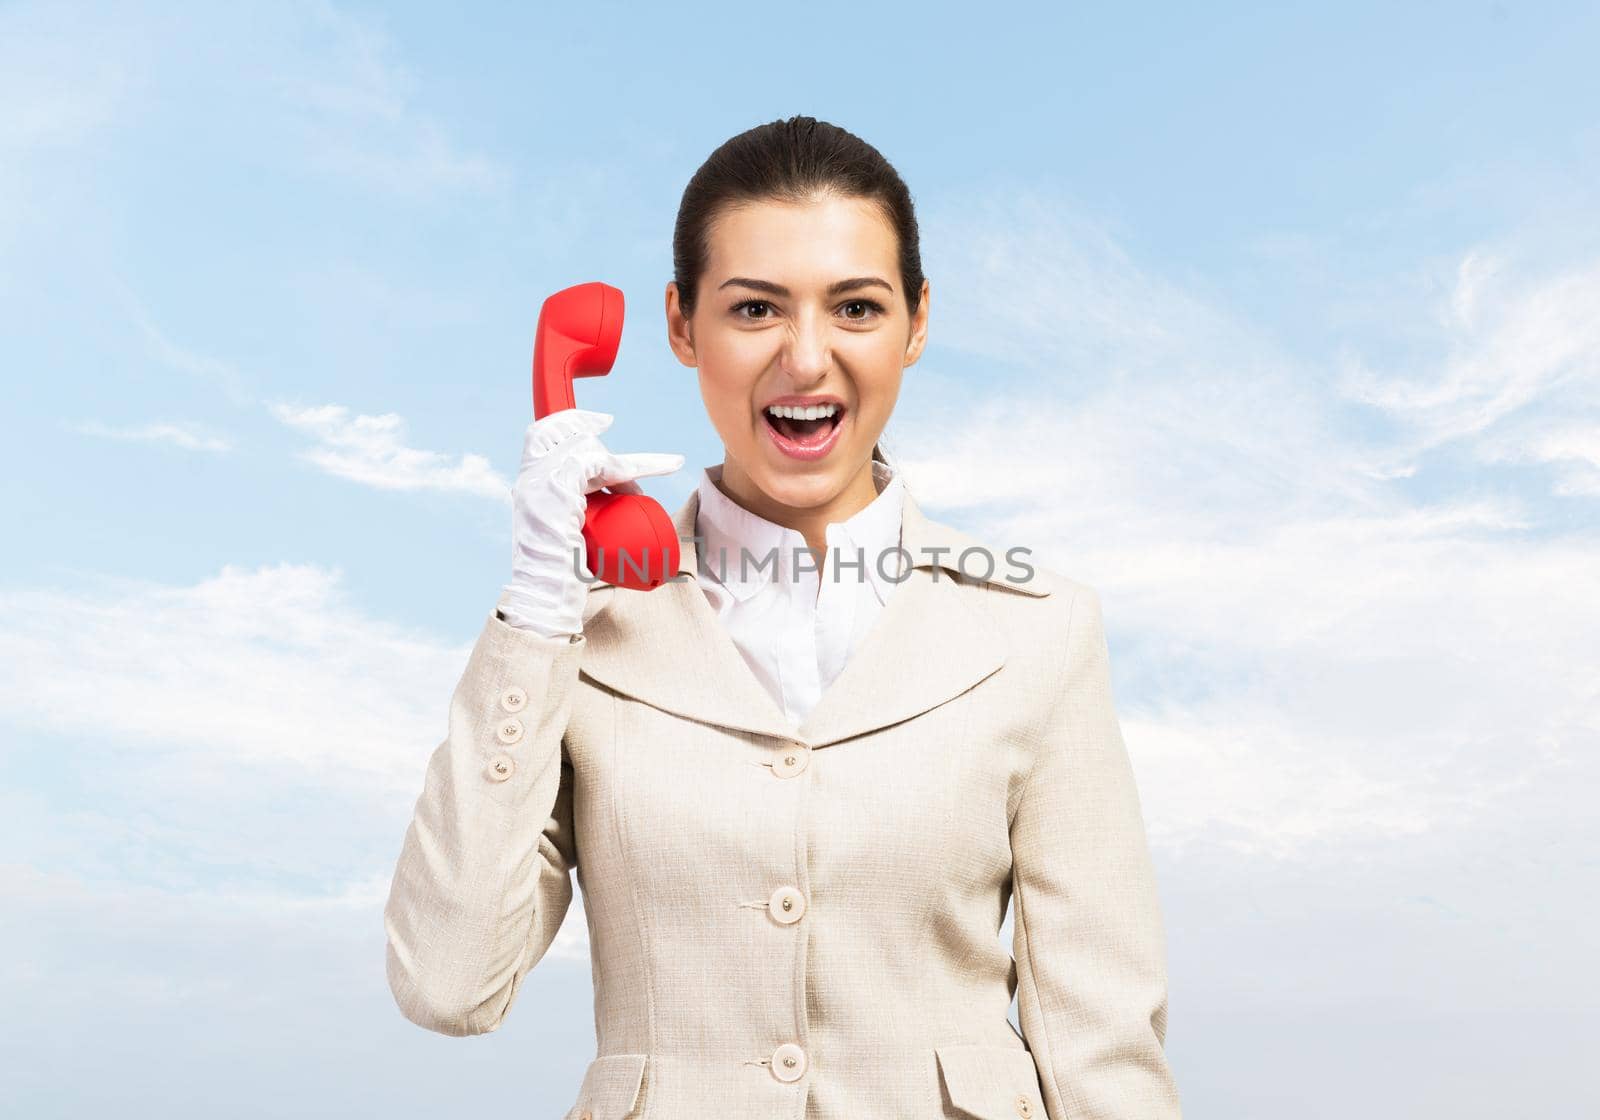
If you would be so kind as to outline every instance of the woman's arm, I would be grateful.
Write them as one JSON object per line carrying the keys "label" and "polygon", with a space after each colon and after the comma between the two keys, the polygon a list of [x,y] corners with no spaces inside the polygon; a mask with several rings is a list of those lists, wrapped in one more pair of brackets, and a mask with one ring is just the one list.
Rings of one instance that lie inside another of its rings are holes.
{"label": "woman's arm", "polygon": [[1019,1017],[1026,1042],[1034,1053],[1049,1120],[1178,1120],[1179,1096],[1164,1051],[1168,1001],[1163,924],[1135,781],[1114,708],[1099,594],[1080,584],[1072,598],[1057,696],[1012,821],[1014,951],[1019,977]]}
{"label": "woman's arm", "polygon": [[571,712],[584,640],[582,634],[551,637],[510,625],[494,613],[488,618],[450,703],[447,737],[432,754],[384,908],[387,981],[405,1018],[432,1031],[457,1036],[487,1033],[502,1025],[524,976],[544,955],[562,923],[574,892],[570,873],[577,858],[573,833],[571,768],[563,758],[562,741]]}

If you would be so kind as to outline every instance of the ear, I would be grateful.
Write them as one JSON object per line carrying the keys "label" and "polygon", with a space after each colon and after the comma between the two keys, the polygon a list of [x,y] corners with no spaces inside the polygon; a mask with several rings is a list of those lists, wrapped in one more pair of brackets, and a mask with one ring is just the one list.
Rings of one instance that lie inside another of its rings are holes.
{"label": "ear", "polygon": [[911,321],[911,328],[906,351],[906,358],[902,366],[908,367],[918,360],[925,346],[929,315],[930,287],[929,281],[924,277],[918,308]]}
{"label": "ear", "polygon": [[665,311],[669,346],[682,364],[691,368],[697,367],[693,338],[692,322],[682,312],[678,294],[678,287],[675,281],[669,280],[666,285],[665,300]]}

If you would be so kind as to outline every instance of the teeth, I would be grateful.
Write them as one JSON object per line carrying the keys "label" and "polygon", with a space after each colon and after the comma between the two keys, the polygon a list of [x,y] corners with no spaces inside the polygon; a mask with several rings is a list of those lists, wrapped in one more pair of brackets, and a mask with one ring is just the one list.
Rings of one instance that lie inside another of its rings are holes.
{"label": "teeth", "polygon": [[778,406],[769,406],[766,411],[775,416],[792,419],[814,420],[833,416],[838,410],[838,406],[831,404],[806,407]]}

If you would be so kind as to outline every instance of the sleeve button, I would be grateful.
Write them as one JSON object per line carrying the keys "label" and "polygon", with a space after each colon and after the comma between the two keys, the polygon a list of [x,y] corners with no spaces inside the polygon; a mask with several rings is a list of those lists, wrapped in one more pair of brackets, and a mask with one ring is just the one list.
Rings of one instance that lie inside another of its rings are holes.
{"label": "sleeve button", "polygon": [[520,720],[513,717],[500,721],[496,731],[497,738],[502,744],[509,745],[516,743],[523,737],[524,728]]}
{"label": "sleeve button", "polygon": [[514,685],[506,688],[502,693],[499,700],[500,705],[505,712],[517,713],[525,708],[527,701],[527,695],[524,689]]}
{"label": "sleeve button", "polygon": [[506,780],[512,775],[515,765],[514,761],[509,756],[502,754],[494,757],[489,764],[488,776],[491,781],[501,782]]}

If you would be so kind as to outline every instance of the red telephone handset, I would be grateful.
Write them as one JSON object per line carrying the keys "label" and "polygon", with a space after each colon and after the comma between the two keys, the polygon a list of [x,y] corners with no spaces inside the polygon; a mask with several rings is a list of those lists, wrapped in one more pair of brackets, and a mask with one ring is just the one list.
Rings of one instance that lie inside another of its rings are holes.
{"label": "red telephone handset", "polygon": [[[569,287],[550,295],[542,305],[537,325],[532,374],[535,419],[576,406],[572,379],[582,376],[603,376],[611,370],[620,343],[624,311],[623,292],[597,280]],[[597,578],[623,588],[651,590],[674,578],[680,559],[677,531],[666,509],[647,495],[599,490],[587,494],[583,533],[588,567]]]}

